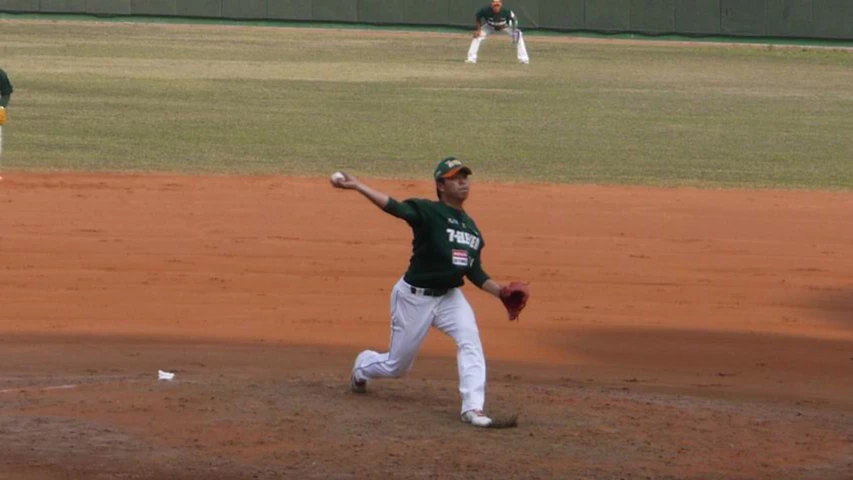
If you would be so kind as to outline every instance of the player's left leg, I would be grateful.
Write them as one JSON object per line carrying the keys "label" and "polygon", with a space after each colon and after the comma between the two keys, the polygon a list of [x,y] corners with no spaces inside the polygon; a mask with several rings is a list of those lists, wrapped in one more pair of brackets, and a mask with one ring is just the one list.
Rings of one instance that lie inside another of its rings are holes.
{"label": "player's left leg", "polygon": [[516,45],[517,55],[517,59],[519,63],[524,64],[529,64],[529,58],[524,40],[522,31],[518,29],[507,29],[506,31]]}
{"label": "player's left leg", "polygon": [[436,308],[433,325],[441,331],[454,339],[457,347],[457,363],[459,378],[459,390],[462,401],[462,406],[461,410],[463,414],[469,411],[482,411],[485,403],[486,367],[484,354],[474,313],[460,289],[454,289],[442,298]]}

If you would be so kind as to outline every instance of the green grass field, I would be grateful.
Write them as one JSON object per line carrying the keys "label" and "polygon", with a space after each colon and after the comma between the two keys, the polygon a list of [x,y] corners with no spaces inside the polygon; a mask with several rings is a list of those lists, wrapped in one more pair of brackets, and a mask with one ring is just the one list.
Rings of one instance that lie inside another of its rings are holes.
{"label": "green grass field", "polygon": [[853,189],[853,51],[796,48],[660,44],[572,43],[555,36],[528,36],[530,66],[517,65],[510,41],[500,36],[485,41],[478,65],[463,64],[470,38],[467,34],[231,26],[6,20],[0,23],[0,60],[16,86],[5,131],[2,169],[315,175],[343,168],[362,175],[402,178],[427,178],[433,163],[448,153],[469,158],[479,179],[578,183],[839,189]]}

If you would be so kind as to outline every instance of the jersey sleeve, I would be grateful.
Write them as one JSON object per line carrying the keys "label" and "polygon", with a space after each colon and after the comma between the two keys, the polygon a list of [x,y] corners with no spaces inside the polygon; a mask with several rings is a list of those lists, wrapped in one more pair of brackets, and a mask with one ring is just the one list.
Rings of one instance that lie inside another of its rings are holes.
{"label": "jersey sleeve", "polygon": [[422,220],[422,214],[417,200],[411,199],[399,202],[390,197],[388,202],[384,209],[385,212],[391,215],[406,221],[409,225],[414,226],[419,225]]}
{"label": "jersey sleeve", "polygon": [[466,276],[471,282],[479,288],[481,288],[486,281],[490,279],[490,276],[483,270],[480,256],[481,256],[482,249],[486,245],[483,245],[477,253],[475,257],[472,266],[467,270]]}
{"label": "jersey sleeve", "polygon": [[0,94],[4,95],[9,95],[13,92],[13,88],[11,83],[8,77],[4,71],[0,70]]}
{"label": "jersey sleeve", "polygon": [[0,106],[7,107],[9,103],[10,97],[13,91],[12,85],[5,73],[0,69]]}

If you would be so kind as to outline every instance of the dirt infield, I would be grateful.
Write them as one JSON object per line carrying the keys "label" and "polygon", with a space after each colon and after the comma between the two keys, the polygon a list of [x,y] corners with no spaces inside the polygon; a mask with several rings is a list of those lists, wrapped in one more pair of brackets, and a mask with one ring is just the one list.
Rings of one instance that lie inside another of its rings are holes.
{"label": "dirt infield", "polygon": [[[352,193],[331,190],[325,179],[5,174],[0,189],[0,479],[129,478],[596,478],[684,478],[853,479],[853,193],[837,193],[475,184],[469,209],[486,236],[485,267],[498,279],[529,279],[534,295],[519,324],[507,323],[497,302],[468,286],[465,291],[477,313],[489,366],[488,410],[497,415],[520,413],[520,427],[510,430],[478,430],[459,423],[453,345],[433,331],[410,375],[402,380],[372,383],[368,396],[350,395],[346,384],[353,357],[362,347],[385,348],[388,336],[387,295],[408,260],[410,233],[403,223],[384,215]],[[396,197],[431,196],[429,183],[375,183]],[[176,372],[175,382],[157,382],[157,369]]]}

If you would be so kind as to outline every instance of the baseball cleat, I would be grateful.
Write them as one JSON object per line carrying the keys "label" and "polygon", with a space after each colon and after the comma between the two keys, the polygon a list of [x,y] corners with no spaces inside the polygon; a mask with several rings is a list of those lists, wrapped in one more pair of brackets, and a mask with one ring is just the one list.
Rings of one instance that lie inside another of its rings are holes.
{"label": "baseball cleat", "polygon": [[523,60],[518,62],[521,64],[526,65],[530,64],[529,63],[529,60]]}
{"label": "baseball cleat", "polygon": [[361,381],[357,380],[355,373],[356,369],[359,365],[361,363],[361,359],[364,354],[369,352],[361,352],[357,357],[354,363],[353,368],[350,379],[350,387],[352,392],[355,393],[362,394],[367,392],[366,386],[368,381]]}
{"label": "baseball cleat", "polygon": [[487,417],[482,410],[471,410],[464,412],[461,416],[461,421],[478,427],[486,427],[490,426],[492,422],[491,418]]}
{"label": "baseball cleat", "polygon": [[475,60],[467,59],[465,61],[466,64],[476,64],[476,62]]}
{"label": "baseball cleat", "polygon": [[354,371],[351,375],[350,382],[351,391],[354,393],[361,394],[368,392],[366,388],[367,382],[365,381],[357,381],[355,377]]}

